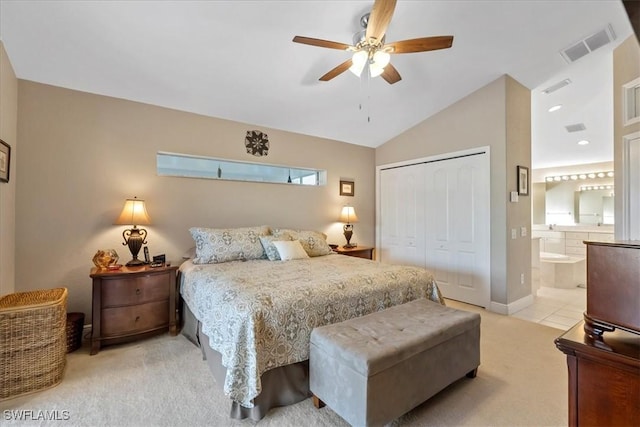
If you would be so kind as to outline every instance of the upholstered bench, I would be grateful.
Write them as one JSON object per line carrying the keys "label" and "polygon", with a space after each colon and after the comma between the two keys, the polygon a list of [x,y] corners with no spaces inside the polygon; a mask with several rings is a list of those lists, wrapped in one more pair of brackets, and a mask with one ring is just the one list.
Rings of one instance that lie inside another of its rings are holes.
{"label": "upholstered bench", "polygon": [[339,415],[354,426],[382,425],[406,413],[449,385],[466,375],[471,378],[475,377],[480,361],[479,341],[480,337],[480,315],[447,307],[425,299],[420,299],[357,318],[334,324],[316,328],[312,331],[310,347],[310,387],[316,407],[327,405]]}

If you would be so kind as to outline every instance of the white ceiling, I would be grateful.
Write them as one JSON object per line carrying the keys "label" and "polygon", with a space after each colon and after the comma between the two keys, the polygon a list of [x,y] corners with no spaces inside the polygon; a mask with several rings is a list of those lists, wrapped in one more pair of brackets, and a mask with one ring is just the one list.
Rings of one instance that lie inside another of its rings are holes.
{"label": "white ceiling", "polygon": [[[387,42],[436,35],[455,35],[452,49],[392,56],[392,62],[404,79],[393,86],[376,77],[367,87],[348,71],[327,83],[316,79],[349,57],[347,52],[292,43],[293,36],[299,35],[351,43],[362,15],[370,10],[373,1],[0,1],[0,34],[18,78],[310,135],[376,147],[506,73],[533,91],[533,168],[613,160],[611,50],[633,32],[620,0],[418,1],[399,1],[387,33]],[[618,39],[570,65],[558,53],[578,40],[604,28],[611,23]],[[575,134],[568,134],[562,126],[584,121],[591,144],[578,148]],[[546,98],[539,95],[540,89],[569,77],[574,83]],[[563,103],[565,108],[554,114],[546,113],[549,103]]]}

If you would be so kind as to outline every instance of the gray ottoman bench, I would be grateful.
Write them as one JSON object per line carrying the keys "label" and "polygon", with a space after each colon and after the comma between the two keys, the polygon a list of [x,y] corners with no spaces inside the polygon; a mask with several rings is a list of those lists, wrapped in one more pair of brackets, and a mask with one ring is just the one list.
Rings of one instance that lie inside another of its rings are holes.
{"label": "gray ottoman bench", "polygon": [[312,331],[310,343],[310,387],[316,407],[321,407],[325,403],[340,416],[354,426],[382,425],[406,413],[452,383],[466,375],[473,378],[480,363],[480,315],[447,307],[425,299],[421,299],[357,318],[334,324],[316,328]]}

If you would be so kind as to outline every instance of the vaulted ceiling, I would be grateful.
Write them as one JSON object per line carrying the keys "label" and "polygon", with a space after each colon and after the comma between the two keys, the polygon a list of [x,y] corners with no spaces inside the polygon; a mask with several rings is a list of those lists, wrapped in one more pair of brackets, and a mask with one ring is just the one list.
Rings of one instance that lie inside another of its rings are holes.
{"label": "vaulted ceiling", "polygon": [[[371,10],[372,1],[0,1],[0,35],[18,78],[263,126],[369,146],[376,147],[506,73],[533,91],[533,167],[548,167],[554,163],[571,164],[612,160],[611,50],[633,32],[621,1],[617,0],[421,1],[399,1],[387,33],[387,42],[427,36],[454,35],[452,49],[391,56],[403,80],[391,86],[379,77],[366,82],[347,71],[329,82],[318,82],[319,77],[351,56],[347,52],[292,43],[295,34],[351,44],[354,33],[360,30],[360,17]],[[570,65],[559,52],[610,25],[617,38]],[[543,98],[539,90],[568,77],[573,83]],[[589,135],[569,134],[563,127],[571,122],[584,122]],[[546,112],[552,102],[562,103],[564,108],[554,115]],[[590,145],[577,148],[576,136],[590,138]]]}

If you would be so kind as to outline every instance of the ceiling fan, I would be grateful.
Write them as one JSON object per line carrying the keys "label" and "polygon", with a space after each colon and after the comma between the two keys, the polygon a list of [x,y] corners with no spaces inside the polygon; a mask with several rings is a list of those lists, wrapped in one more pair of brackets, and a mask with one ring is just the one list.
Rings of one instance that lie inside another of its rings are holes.
{"label": "ceiling fan", "polygon": [[294,36],[293,42],[328,48],[354,52],[352,57],[323,75],[319,80],[328,81],[348,70],[359,76],[366,67],[372,78],[380,75],[391,85],[401,80],[401,76],[390,62],[390,54],[412,53],[451,48],[454,36],[442,36],[426,37],[400,41],[385,44],[385,33],[394,12],[397,0],[375,0],[372,11],[361,18],[361,25],[366,29],[355,34],[353,45],[308,37]]}

